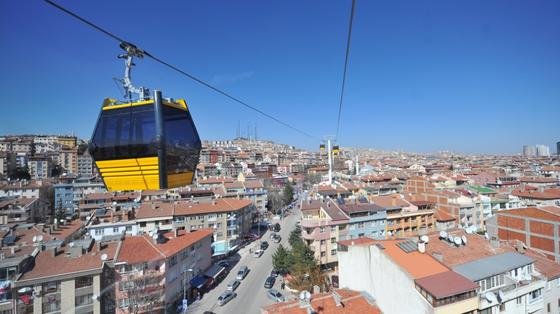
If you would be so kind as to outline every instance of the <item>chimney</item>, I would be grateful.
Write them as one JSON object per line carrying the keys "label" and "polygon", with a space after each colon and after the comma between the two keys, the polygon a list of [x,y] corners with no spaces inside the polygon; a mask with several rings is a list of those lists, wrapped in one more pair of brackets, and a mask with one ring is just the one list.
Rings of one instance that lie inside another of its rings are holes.
{"label": "chimney", "polygon": [[179,230],[180,229],[176,228],[175,227],[174,232],[176,238],[179,237]]}
{"label": "chimney", "polygon": [[58,249],[56,246],[50,249],[51,253],[52,258],[53,257],[56,257],[58,254]]}

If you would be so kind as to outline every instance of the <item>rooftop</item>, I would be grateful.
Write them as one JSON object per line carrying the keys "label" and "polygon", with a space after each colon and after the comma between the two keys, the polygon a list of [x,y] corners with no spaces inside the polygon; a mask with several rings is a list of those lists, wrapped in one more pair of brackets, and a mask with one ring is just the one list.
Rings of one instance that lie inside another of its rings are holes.
{"label": "rooftop", "polygon": [[509,252],[491,256],[455,266],[453,270],[471,280],[476,281],[496,275],[501,274],[520,267],[533,263],[533,259],[527,256],[514,252]]}
{"label": "rooftop", "polygon": [[166,239],[165,243],[157,244],[154,241],[149,235],[131,236],[126,236],[122,243],[122,246],[116,259],[119,262],[124,262],[131,265],[145,262],[158,260],[173,256],[185,248],[190,246],[206,237],[212,236],[213,232],[211,229],[201,229],[191,232],[186,232],[182,230],[178,231],[178,237],[173,232],[169,232],[162,234]]}
{"label": "rooftop", "polygon": [[461,275],[453,271],[448,271],[417,279],[416,278],[415,283],[431,295],[437,299],[441,299],[474,290],[478,288],[477,284]]}
{"label": "rooftop", "polygon": [[[313,309],[317,314],[362,314],[366,313],[371,314],[380,314],[381,312],[372,299],[356,291],[348,289],[336,289],[335,291],[340,297],[341,306],[337,306],[332,293],[325,293],[313,294],[310,302]],[[267,314],[307,314],[308,312],[306,308],[300,307],[299,300],[291,301],[277,303],[263,307],[262,313]]]}

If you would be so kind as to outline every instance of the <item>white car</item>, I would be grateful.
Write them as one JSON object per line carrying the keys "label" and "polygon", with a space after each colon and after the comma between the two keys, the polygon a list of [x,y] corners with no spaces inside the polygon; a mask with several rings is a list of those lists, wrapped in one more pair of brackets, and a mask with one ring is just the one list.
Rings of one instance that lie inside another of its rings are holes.
{"label": "white car", "polygon": [[235,297],[236,297],[237,293],[231,291],[227,291],[218,297],[218,304],[221,306],[225,305],[228,302]]}
{"label": "white car", "polygon": [[235,280],[231,282],[227,285],[227,290],[230,291],[235,291],[240,284],[240,281],[239,280]]}
{"label": "white car", "polygon": [[263,255],[264,251],[261,249],[258,250],[257,249],[254,253],[253,251],[253,255],[255,258],[259,258]]}

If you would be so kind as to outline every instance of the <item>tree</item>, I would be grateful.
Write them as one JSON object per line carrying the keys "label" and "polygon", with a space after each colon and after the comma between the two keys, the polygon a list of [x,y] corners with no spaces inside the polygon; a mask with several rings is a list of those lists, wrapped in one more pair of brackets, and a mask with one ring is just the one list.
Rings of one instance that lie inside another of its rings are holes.
{"label": "tree", "polygon": [[288,273],[293,259],[290,251],[285,249],[283,245],[281,243],[272,257],[273,267],[273,268],[279,272],[283,274]]}
{"label": "tree", "polygon": [[20,180],[24,179],[29,180],[31,177],[29,171],[27,167],[18,167],[11,171],[10,170],[9,178],[12,180]]}
{"label": "tree", "polygon": [[294,195],[294,191],[292,183],[289,181],[288,181],[283,190],[283,200],[285,204],[291,204],[293,200]]}
{"label": "tree", "polygon": [[296,226],[292,231],[289,236],[289,242],[292,247],[296,246],[298,244],[303,242],[301,237],[301,233],[302,231],[300,226]]}
{"label": "tree", "polygon": [[284,201],[282,197],[278,191],[269,191],[268,195],[269,209],[269,210],[275,214],[277,214],[284,205]]}

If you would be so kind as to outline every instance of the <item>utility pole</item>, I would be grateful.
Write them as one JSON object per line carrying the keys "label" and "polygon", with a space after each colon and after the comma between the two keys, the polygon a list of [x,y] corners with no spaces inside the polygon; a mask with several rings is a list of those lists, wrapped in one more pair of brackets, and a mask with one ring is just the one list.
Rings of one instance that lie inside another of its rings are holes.
{"label": "utility pole", "polygon": [[331,185],[332,183],[332,163],[331,156],[332,158],[331,145],[331,141],[330,137],[327,141],[327,145],[328,161],[329,170],[328,171],[328,184]]}

